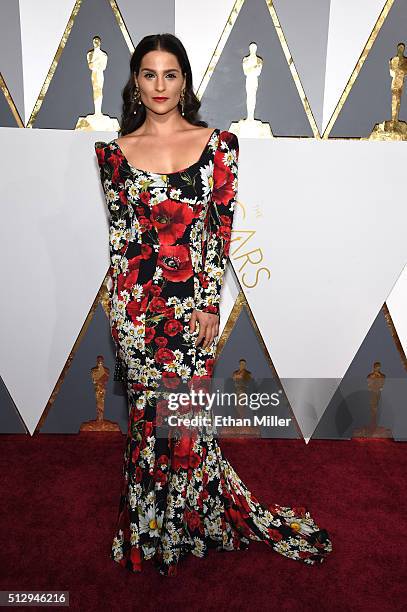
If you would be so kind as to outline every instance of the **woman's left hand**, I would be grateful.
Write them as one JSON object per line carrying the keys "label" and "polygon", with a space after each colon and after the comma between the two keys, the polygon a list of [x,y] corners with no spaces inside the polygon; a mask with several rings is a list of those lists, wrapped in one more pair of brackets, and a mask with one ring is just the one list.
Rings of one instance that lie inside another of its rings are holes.
{"label": "woman's left hand", "polygon": [[196,346],[205,338],[202,348],[207,348],[218,334],[219,330],[219,316],[211,313],[206,313],[196,309],[194,309],[191,315],[190,322],[190,332],[194,332],[196,327],[197,320],[199,324],[199,333],[196,340],[195,345]]}

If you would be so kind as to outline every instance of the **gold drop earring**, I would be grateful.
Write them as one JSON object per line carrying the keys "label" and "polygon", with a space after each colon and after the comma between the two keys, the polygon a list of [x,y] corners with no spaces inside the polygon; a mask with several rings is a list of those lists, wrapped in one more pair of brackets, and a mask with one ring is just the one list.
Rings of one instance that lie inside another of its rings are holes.
{"label": "gold drop earring", "polygon": [[180,97],[181,111],[182,116],[184,115],[184,111],[185,97],[185,91],[184,89],[181,93]]}
{"label": "gold drop earring", "polygon": [[[141,99],[140,92],[139,88],[136,87],[132,97],[132,101],[134,105],[141,105]],[[136,107],[135,110],[134,109],[133,114],[136,114],[138,109]]]}

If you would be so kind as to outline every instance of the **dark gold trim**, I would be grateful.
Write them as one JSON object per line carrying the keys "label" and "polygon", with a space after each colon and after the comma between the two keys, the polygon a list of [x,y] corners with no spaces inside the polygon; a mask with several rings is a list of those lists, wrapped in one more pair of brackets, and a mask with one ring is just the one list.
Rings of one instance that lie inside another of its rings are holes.
{"label": "dark gold trim", "polygon": [[387,324],[390,330],[392,337],[397,349],[404,367],[407,371],[407,358],[399,337],[386,302],[382,305],[382,310]]}
{"label": "dark gold trim", "polygon": [[0,74],[0,89],[3,93],[4,97],[6,101],[9,106],[13,116],[16,122],[16,127],[24,127],[24,123],[15,104],[8,88],[1,73]]}
{"label": "dark gold trim", "polygon": [[88,314],[84,322],[77,338],[73,346],[61,372],[56,383],[49,399],[35,428],[34,433],[39,433],[47,417],[55,399],[62,385],[76,353],[82,340],[85,335],[92,320],[100,300],[102,304],[102,299],[105,289],[105,285],[107,273],[100,287]]}
{"label": "dark gold trim", "polygon": [[32,128],[46,95],[48,88],[57,68],[61,56],[74,24],[77,15],[81,7],[82,0],[76,0],[71,14],[52,62],[38,97],[26,126],[28,128]]}
{"label": "dark gold trim", "polygon": [[286,395],[277,372],[275,368],[264,340],[242,289],[241,288],[223,331],[219,340],[216,355],[216,361],[219,359],[220,355],[234,328],[243,308],[245,308],[250,320],[258,341],[266,358],[268,364],[273,374],[273,376],[280,386],[287,402],[287,405],[300,438],[304,439],[303,433],[302,433],[290,403]]}
{"label": "dark gold trim", "polygon": [[245,301],[244,295],[240,287],[240,290],[228,318],[218,342],[216,354],[215,359],[218,360],[221,353],[230,336],[231,333],[240,315],[243,306]]}
{"label": "dark gold trim", "polygon": [[328,139],[338,117],[345,103],[354,83],[356,80],[365,62],[387,16],[393,5],[394,0],[387,0],[380,14],[364,48],[350,77],[334,111],[322,135],[322,139]]}
{"label": "dark gold trim", "polygon": [[135,48],[132,42],[131,38],[124,21],[119,8],[115,0],[109,0],[111,7],[124,38],[131,54],[133,54]]}

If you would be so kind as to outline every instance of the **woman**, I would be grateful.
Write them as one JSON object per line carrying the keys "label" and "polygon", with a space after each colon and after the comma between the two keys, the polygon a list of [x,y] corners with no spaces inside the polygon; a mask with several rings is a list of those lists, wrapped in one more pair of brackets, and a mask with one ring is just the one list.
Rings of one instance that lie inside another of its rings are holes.
{"label": "woman", "polygon": [[175,576],[178,561],[188,553],[203,557],[209,549],[232,550],[247,548],[250,540],[262,540],[282,555],[311,564],[320,563],[333,548],[326,530],[320,530],[304,507],[262,506],[247,489],[220,450],[210,422],[189,427],[187,417],[209,414],[204,402],[184,401],[175,405],[177,420],[169,399],[187,391],[205,389],[212,376],[219,326],[219,304],[221,287],[228,254],[237,189],[239,144],[235,133],[209,128],[196,118],[200,104],[193,92],[190,63],[181,41],[170,33],[143,37],[130,60],[130,78],[123,91],[123,109],[120,139],[95,143],[103,187],[110,216],[110,324],[117,351],[115,377],[125,383],[128,398],[129,420],[124,456],[123,477],[117,524],[110,557],[132,572],[141,571],[142,559],[153,559],[161,574]]}

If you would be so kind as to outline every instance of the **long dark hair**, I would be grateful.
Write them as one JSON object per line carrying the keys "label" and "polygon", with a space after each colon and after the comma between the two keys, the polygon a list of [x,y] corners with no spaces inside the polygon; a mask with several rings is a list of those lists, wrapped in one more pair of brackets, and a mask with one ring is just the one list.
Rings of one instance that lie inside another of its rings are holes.
{"label": "long dark hair", "polygon": [[120,135],[123,136],[134,131],[145,122],[146,110],[144,104],[138,104],[133,101],[133,97],[136,87],[133,76],[134,71],[138,77],[142,59],[145,54],[154,50],[162,50],[174,54],[177,58],[181,68],[182,72],[186,77],[184,99],[184,118],[193,125],[208,127],[207,122],[198,119],[198,112],[201,105],[193,90],[192,81],[192,73],[190,63],[185,49],[181,41],[174,35],[170,33],[163,33],[144,36],[136,47],[130,61],[130,77],[122,91],[123,104],[122,107],[122,115],[120,125]]}

